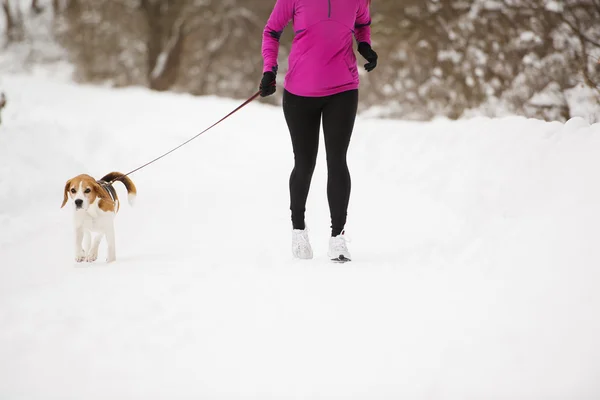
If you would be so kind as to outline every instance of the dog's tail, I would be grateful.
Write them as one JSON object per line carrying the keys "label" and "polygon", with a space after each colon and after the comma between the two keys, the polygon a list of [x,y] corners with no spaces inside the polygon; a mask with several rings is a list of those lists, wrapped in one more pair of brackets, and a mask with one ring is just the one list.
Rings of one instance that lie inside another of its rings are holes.
{"label": "dog's tail", "polygon": [[134,205],[133,204],[137,195],[137,190],[135,185],[131,179],[123,174],[119,172],[111,172],[100,179],[107,182],[119,181],[123,183],[128,193],[128,200],[130,205]]}

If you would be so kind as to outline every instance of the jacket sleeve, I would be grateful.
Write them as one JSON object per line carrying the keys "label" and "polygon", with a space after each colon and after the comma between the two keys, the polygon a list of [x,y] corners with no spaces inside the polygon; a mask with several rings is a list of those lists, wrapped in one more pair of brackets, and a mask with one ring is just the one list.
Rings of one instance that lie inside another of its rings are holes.
{"label": "jacket sleeve", "polygon": [[355,23],[355,38],[358,43],[365,42],[371,45],[371,21],[369,5],[369,0],[359,0],[359,6]]}
{"label": "jacket sleeve", "polygon": [[294,0],[276,0],[276,3],[263,31],[262,44],[263,72],[271,71],[277,74],[278,64],[279,43],[280,37],[284,29],[293,17],[294,9]]}

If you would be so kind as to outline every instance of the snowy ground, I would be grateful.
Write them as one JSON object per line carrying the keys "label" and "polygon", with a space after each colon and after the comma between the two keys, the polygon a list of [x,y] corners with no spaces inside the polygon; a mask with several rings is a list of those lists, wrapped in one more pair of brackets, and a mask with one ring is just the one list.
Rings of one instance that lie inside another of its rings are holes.
{"label": "snowy ground", "polygon": [[104,242],[98,263],[76,264],[73,258],[70,208],[60,209],[65,180],[81,172],[99,176],[114,170],[125,172],[181,143],[237,106],[239,101],[150,93],[143,89],[112,90],[47,81],[46,77],[3,76],[3,84],[11,99],[0,127],[0,399],[438,399],[598,399],[600,395],[600,245],[600,127],[576,118],[565,124],[515,118],[415,123],[358,119],[349,157],[353,183],[348,229],[354,261],[345,265],[330,264],[325,257],[329,228],[323,146],[309,199],[307,216],[316,258],[308,262],[291,259],[287,183],[292,164],[291,149],[281,110],[257,102],[170,156],[131,176],[140,191],[135,207],[124,204],[117,219],[117,263],[106,265]]}

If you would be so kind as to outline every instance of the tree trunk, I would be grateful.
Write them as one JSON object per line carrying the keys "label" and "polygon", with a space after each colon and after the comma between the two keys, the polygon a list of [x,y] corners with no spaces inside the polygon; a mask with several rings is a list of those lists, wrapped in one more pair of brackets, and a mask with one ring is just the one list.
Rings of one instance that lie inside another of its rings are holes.
{"label": "tree trunk", "polygon": [[174,9],[169,10],[169,6],[174,6],[167,1],[145,0],[141,0],[140,5],[145,14],[148,30],[147,42],[146,46],[147,50],[147,73],[149,86],[152,90],[165,91],[171,88],[176,83],[182,52],[185,35],[183,27],[183,19],[179,18],[173,21],[172,15],[169,15]]}
{"label": "tree trunk", "polygon": [[156,61],[154,67],[149,76],[150,86],[153,90],[162,91],[169,90],[176,82],[180,65],[184,39],[185,36],[182,27],[182,23],[178,23],[173,29],[171,37]]}
{"label": "tree trunk", "polygon": [[32,11],[36,14],[39,14],[43,12],[43,7],[39,5],[39,0],[32,0],[31,3],[31,7]]}
{"label": "tree trunk", "polygon": [[2,0],[2,7],[4,11],[5,15],[6,29],[6,37],[9,42],[22,39],[23,37],[23,21],[20,13],[19,8],[16,9],[16,14],[13,14],[13,10],[11,8],[10,0]]}
{"label": "tree trunk", "polygon": [[7,39],[9,39],[10,41],[11,36],[11,32],[13,31],[15,26],[15,22],[12,14],[9,2],[9,0],[2,0],[2,7],[4,11],[5,15],[6,27],[6,31]]}
{"label": "tree trunk", "polygon": [[67,11],[70,12],[79,12],[80,8],[80,1],[78,0],[68,0],[66,7]]}
{"label": "tree trunk", "polygon": [[162,30],[160,3],[152,0],[141,0],[141,8],[143,9],[148,29],[148,35],[146,43],[147,53],[147,74],[150,88],[154,90],[153,83],[155,80],[152,76],[156,68],[159,57],[162,51],[162,47],[163,29]]}

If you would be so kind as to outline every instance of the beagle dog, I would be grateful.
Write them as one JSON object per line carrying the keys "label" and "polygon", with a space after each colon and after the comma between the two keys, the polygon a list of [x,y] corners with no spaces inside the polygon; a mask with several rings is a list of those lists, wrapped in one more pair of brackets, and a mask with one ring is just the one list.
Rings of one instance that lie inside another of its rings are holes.
{"label": "beagle dog", "polygon": [[[81,174],[67,181],[64,190],[64,198],[61,208],[63,208],[70,199],[74,207],[75,243],[75,261],[80,262],[93,262],[97,259],[99,246],[103,236],[106,236],[108,248],[107,262],[112,262],[116,260],[114,220],[119,209],[119,200],[116,191],[112,185],[112,181],[119,181],[123,183],[128,193],[128,200],[132,206],[138,191],[130,178],[118,172],[112,172],[97,180],[86,174]],[[91,244],[91,233],[98,233]]]}

